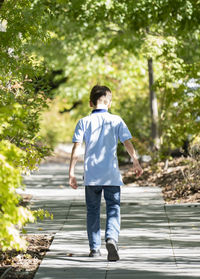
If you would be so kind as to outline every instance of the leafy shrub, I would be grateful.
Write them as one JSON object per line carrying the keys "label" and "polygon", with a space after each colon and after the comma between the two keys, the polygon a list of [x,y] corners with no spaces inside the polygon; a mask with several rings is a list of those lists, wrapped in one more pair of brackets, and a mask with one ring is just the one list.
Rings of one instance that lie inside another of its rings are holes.
{"label": "leafy shrub", "polygon": [[26,222],[34,222],[35,218],[32,212],[28,209],[18,205],[19,201],[19,195],[16,194],[16,189],[21,187],[22,183],[21,176],[21,167],[23,158],[26,156],[25,152],[8,141],[4,140],[0,142],[0,177],[1,181],[0,194],[0,224],[1,228],[0,233],[0,247],[4,250],[11,247],[17,249],[21,249],[25,247],[25,242],[21,239],[19,230],[23,227]]}

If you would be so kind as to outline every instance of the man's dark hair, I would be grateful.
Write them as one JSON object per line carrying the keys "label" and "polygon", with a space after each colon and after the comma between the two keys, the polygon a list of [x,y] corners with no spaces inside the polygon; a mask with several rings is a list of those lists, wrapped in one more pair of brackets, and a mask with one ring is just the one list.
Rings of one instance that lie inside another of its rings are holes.
{"label": "man's dark hair", "polygon": [[104,96],[109,100],[107,101],[111,101],[112,97],[112,95],[111,91],[108,87],[104,86],[96,85],[92,88],[90,95],[90,100],[96,107],[97,103],[98,99],[99,99],[103,96]]}

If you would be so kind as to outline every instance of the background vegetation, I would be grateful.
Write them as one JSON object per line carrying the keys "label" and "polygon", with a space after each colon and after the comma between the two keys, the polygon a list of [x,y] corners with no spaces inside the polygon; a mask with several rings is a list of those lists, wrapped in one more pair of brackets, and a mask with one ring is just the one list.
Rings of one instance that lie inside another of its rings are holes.
{"label": "background vegetation", "polygon": [[[170,155],[172,149],[182,147],[188,142],[195,152],[199,152],[200,117],[199,113],[200,95],[199,45],[200,35],[200,2],[195,0],[143,0],[139,1],[89,0],[68,1],[60,0],[18,0],[5,0],[0,2],[0,139],[0,162],[1,166],[0,177],[0,221],[2,228],[0,235],[0,244],[3,249],[14,247],[22,248],[19,231],[27,221],[34,221],[34,215],[31,211],[18,206],[19,198],[16,194],[16,188],[20,187],[22,174],[33,169],[58,143],[70,141],[77,119],[89,113],[88,93],[96,83],[109,85],[113,93],[112,113],[120,114],[129,127],[134,137],[134,143],[140,154],[155,153],[163,158]],[[154,78],[149,82],[149,73]]]}

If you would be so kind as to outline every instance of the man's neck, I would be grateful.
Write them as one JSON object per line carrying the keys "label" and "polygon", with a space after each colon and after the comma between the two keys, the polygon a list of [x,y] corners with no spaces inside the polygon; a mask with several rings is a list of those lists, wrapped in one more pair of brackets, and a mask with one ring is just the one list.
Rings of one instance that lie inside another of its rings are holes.
{"label": "man's neck", "polygon": [[108,106],[104,104],[96,104],[98,105],[93,108],[96,109],[104,109],[108,110]]}

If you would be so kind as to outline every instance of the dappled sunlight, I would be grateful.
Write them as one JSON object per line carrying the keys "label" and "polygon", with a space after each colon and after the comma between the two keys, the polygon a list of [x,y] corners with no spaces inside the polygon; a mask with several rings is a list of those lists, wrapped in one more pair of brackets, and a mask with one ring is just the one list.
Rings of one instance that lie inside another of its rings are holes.
{"label": "dappled sunlight", "polygon": [[[67,187],[58,190],[57,185],[66,183],[67,176],[65,176],[68,165],[42,165],[37,176],[37,172],[26,178],[27,190],[34,193],[34,189],[37,189],[33,201],[32,207],[35,209],[39,207],[49,210],[54,216],[53,220],[47,219],[36,224],[28,224],[27,229],[29,233],[50,233],[55,235],[54,240],[34,279],[45,278],[51,279],[58,278],[80,278],[93,279],[95,273],[95,278],[105,278],[107,279],[120,278],[185,279],[199,278],[199,263],[200,254],[199,243],[199,214],[198,207],[190,207],[178,205],[166,205],[166,211],[165,211],[160,189],[153,187],[128,187],[124,186],[120,189],[122,194],[121,201],[121,231],[119,241],[119,247],[120,261],[116,263],[107,262],[107,253],[104,242],[104,231],[106,224],[106,205],[104,200],[102,200],[101,211],[101,233],[102,245],[101,250],[102,256],[98,258],[88,258],[89,250],[86,228],[86,208],[84,198],[85,193],[84,188],[80,187],[77,191]],[[83,170],[80,166],[78,171],[81,177]],[[52,178],[51,174],[55,175],[53,179],[55,184],[50,183]],[[51,180],[46,184],[46,178]]]}

